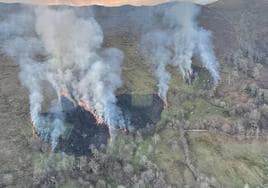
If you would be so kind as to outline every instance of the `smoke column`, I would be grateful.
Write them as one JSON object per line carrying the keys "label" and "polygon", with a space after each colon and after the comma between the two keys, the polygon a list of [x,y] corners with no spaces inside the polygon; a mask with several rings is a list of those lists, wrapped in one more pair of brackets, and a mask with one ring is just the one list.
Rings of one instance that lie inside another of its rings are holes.
{"label": "smoke column", "polygon": [[[124,128],[125,124],[120,110],[116,105],[116,99],[115,92],[122,84],[121,77],[121,65],[123,58],[122,52],[114,48],[104,49],[101,47],[103,40],[103,34],[100,27],[93,17],[87,19],[78,17],[73,10],[64,8],[50,9],[44,8],[30,8],[12,15],[0,23],[0,38],[3,41],[1,45],[2,50],[10,57],[20,65],[20,78],[24,86],[29,89],[30,110],[32,121],[34,126],[37,131],[45,140],[50,141],[53,149],[57,146],[58,139],[64,130],[64,115],[62,107],[61,100],[63,94],[71,100],[82,102],[87,109],[101,118],[110,126],[116,128]],[[47,84],[55,90],[57,95],[53,102],[50,105],[50,111],[58,112],[55,118],[41,116],[45,96],[43,94]]]}
{"label": "smoke column", "polygon": [[144,51],[149,53],[150,55],[151,53],[151,59],[150,63],[152,64],[152,69],[154,70],[154,74],[157,80],[158,80],[159,96],[163,99],[165,100],[167,94],[169,81],[170,81],[170,74],[166,69],[167,64],[170,60],[171,55],[170,47],[172,44],[171,38],[167,35],[167,33],[160,31],[156,31],[148,33],[144,37],[142,43],[143,48],[145,47]]}
{"label": "smoke column", "polygon": [[150,31],[142,37],[141,45],[144,50],[150,57],[150,62],[151,66],[154,71],[154,74],[158,82],[159,94],[165,101],[167,93],[170,75],[166,68],[167,65],[173,65],[179,68],[184,79],[190,81],[192,72],[192,59],[194,56],[199,57],[203,65],[210,73],[215,85],[217,84],[220,78],[218,70],[218,63],[214,53],[213,46],[211,40],[211,33],[208,31],[198,26],[196,19],[200,11],[198,7],[190,3],[178,3],[170,8],[166,8],[162,13],[162,17],[158,18],[157,23],[163,26],[157,31]]}

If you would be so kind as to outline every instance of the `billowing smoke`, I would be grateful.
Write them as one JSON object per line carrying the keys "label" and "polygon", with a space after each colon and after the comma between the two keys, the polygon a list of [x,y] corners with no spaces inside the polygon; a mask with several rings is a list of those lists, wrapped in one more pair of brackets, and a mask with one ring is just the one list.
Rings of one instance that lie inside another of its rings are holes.
{"label": "billowing smoke", "polygon": [[[105,49],[101,47],[103,40],[103,34],[100,27],[93,17],[85,19],[77,16],[73,10],[60,8],[55,9],[41,8],[37,8],[20,12],[5,19],[0,25],[0,35],[3,40],[2,47],[6,54],[13,59],[19,64],[21,69],[20,76],[22,83],[29,89],[30,107],[31,117],[36,131],[45,139],[51,142],[53,150],[56,147],[59,136],[64,132],[64,115],[61,100],[63,95],[71,100],[78,105],[81,105],[92,113],[100,123],[107,123],[110,127],[124,128],[125,124],[123,119],[121,110],[116,106],[116,99],[115,92],[122,84],[121,77],[121,65],[123,58],[122,52],[117,49],[109,48]],[[41,115],[45,97],[43,93],[47,90],[47,85],[53,88],[56,94],[50,105],[50,110],[58,114],[54,118]]]}
{"label": "billowing smoke", "polygon": [[[65,128],[64,123],[65,119],[64,108],[62,101],[62,96],[66,97],[76,105],[82,106],[92,114],[99,123],[105,123],[112,128],[125,128],[127,123],[120,108],[116,105],[117,101],[115,93],[118,88],[122,86],[121,73],[121,66],[123,59],[123,54],[120,50],[113,48],[103,48],[103,33],[101,28],[94,18],[83,15],[83,11],[76,14],[73,8],[60,7],[48,8],[41,7],[29,8],[25,8],[5,17],[0,23],[0,46],[6,54],[20,65],[20,78],[23,84],[29,91],[30,111],[33,124],[37,132],[46,140],[51,142],[53,150],[57,145],[58,140]],[[186,80],[190,80],[192,73],[192,61],[193,57],[199,58],[204,66],[210,73],[216,86],[219,79],[218,63],[213,50],[210,32],[197,25],[196,18],[199,12],[199,8],[189,3],[177,3],[169,7],[150,9],[147,21],[138,19],[137,28],[143,28],[139,32],[145,33],[142,38],[142,47],[145,54],[149,54],[151,67],[158,82],[159,94],[162,99],[166,100],[171,75],[167,70],[167,65],[176,66]],[[44,115],[44,111],[53,112],[48,115]]]}
{"label": "billowing smoke", "polygon": [[159,94],[165,101],[166,99],[170,75],[166,69],[167,65],[173,65],[179,68],[185,80],[190,81],[192,73],[192,60],[194,56],[199,57],[203,65],[210,73],[216,86],[220,78],[218,70],[218,63],[214,53],[213,46],[211,40],[211,33],[208,31],[198,26],[196,19],[200,10],[199,7],[189,3],[179,3],[166,10],[165,8],[161,16],[161,14],[156,15],[158,24],[162,26],[158,31],[150,31],[142,37],[142,46],[147,54],[150,56],[150,63],[156,78],[158,80]]}
{"label": "billowing smoke", "polygon": [[155,31],[153,32],[147,33],[143,39],[142,44],[143,48],[145,48],[145,52],[149,52],[149,53],[151,57],[150,62],[154,71],[155,76],[158,81],[159,95],[162,99],[165,99],[167,94],[170,77],[171,77],[169,72],[166,69],[167,64],[170,63],[170,62],[172,55],[170,48],[172,44],[171,38],[169,37],[167,33],[160,31]]}

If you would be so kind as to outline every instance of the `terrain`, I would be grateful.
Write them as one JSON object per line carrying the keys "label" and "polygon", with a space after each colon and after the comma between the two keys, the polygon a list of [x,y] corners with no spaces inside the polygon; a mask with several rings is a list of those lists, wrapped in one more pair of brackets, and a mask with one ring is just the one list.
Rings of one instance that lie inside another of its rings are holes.
{"label": "terrain", "polygon": [[[125,187],[237,187],[268,187],[268,146],[267,142],[268,118],[268,63],[267,59],[268,29],[267,17],[268,3],[264,0],[221,0],[213,4],[202,6],[202,12],[198,18],[201,26],[211,31],[213,35],[213,42],[220,65],[221,80],[216,89],[212,91],[209,86],[209,73],[197,64],[194,68],[198,72],[191,86],[185,83],[179,71],[169,66],[172,77],[167,99],[169,104],[162,112],[160,118],[154,126],[147,129],[143,129],[133,134],[119,133],[113,143],[107,146],[102,146],[98,149],[91,145],[92,154],[79,156],[57,152],[51,152],[49,146],[37,137],[32,135],[32,127],[29,113],[28,94],[27,90],[21,85],[18,77],[19,67],[2,53],[0,61],[0,173],[0,187]],[[117,91],[118,95],[125,94],[130,95],[134,104],[143,106],[150,99],[143,97],[156,93],[156,82],[145,62],[149,60],[140,55],[139,41],[141,32],[147,30],[150,25],[140,25],[140,19],[145,23],[150,19],[149,10],[156,7],[139,7],[127,6],[112,8],[93,6],[90,12],[86,7],[76,8],[77,12],[87,12],[94,15],[104,32],[104,46],[118,48],[124,52],[123,76],[124,86]],[[28,9],[24,5],[16,4],[0,4],[0,21],[4,19],[6,14],[11,14],[21,9]],[[170,4],[159,6],[170,6]]]}

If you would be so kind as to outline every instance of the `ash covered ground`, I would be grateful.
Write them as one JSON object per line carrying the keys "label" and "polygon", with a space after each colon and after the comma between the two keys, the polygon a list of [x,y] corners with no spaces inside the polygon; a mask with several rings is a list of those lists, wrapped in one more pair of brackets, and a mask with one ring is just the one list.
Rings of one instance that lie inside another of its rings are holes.
{"label": "ash covered ground", "polygon": [[[190,86],[183,79],[181,73],[170,66],[166,68],[171,74],[167,101],[168,105],[154,121],[148,124],[153,124],[153,128],[137,130],[134,134],[119,133],[111,145],[98,147],[90,146],[91,153],[77,156],[71,146],[71,152],[51,152],[50,145],[32,135],[32,127],[29,110],[28,91],[22,86],[18,77],[19,67],[1,51],[0,70],[0,127],[0,187],[181,187],[267,187],[268,161],[267,131],[268,127],[268,105],[267,24],[267,4],[265,0],[253,0],[241,1],[222,0],[212,4],[203,6],[198,19],[200,25],[213,33],[212,38],[219,64],[221,79],[215,91],[210,90],[211,79],[207,70],[201,67],[197,58],[194,64],[195,77]],[[163,102],[156,102],[157,107],[150,108],[132,109],[129,100],[137,106],[142,106],[150,101],[147,97],[157,92],[157,83],[152,72],[145,62],[149,60],[141,54],[139,43],[143,31],[149,29],[138,23],[145,23],[149,18],[150,10],[160,7],[137,7],[127,6],[115,8],[96,7],[90,8],[75,8],[78,13],[93,15],[104,32],[104,47],[115,47],[121,50],[124,54],[122,69],[123,86],[117,90],[116,96],[122,96],[117,105],[136,113],[141,121],[149,118],[141,116],[156,108],[161,108]],[[6,16],[28,8],[23,5],[15,4],[0,4],[0,22],[4,21]],[[80,144],[78,139],[75,143]],[[161,6],[171,6],[171,4]]]}

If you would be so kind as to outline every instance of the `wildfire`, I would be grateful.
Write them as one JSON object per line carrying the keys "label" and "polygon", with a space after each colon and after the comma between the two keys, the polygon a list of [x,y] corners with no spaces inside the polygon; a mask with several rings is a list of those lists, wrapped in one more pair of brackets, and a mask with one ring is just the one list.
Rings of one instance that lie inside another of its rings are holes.
{"label": "wildfire", "polygon": [[69,94],[67,92],[63,91],[62,91],[58,94],[61,96],[63,96],[67,98],[69,97]]}
{"label": "wildfire", "polygon": [[82,99],[81,99],[78,101],[75,100],[74,97],[67,92],[66,91],[62,91],[58,94],[61,96],[62,96],[66,97],[69,100],[73,102],[73,104],[78,105],[86,110],[92,114],[96,120],[97,124],[102,124],[104,123],[104,119],[99,115],[98,114],[95,109],[91,106],[89,102]]}
{"label": "wildfire", "polygon": [[163,100],[164,104],[164,108],[167,108],[168,105],[167,98],[166,96]]}
{"label": "wildfire", "polygon": [[62,96],[66,98],[70,101],[75,105],[77,105],[77,103],[75,99],[72,95],[65,91],[61,91],[60,93],[59,91],[59,96]]}
{"label": "wildfire", "polygon": [[156,94],[160,97],[158,98],[161,98],[164,104],[164,109],[168,107],[168,103],[166,95],[165,97],[163,97],[159,94],[161,93]]}
{"label": "wildfire", "polygon": [[81,99],[81,100],[78,101],[78,105],[88,111],[95,117],[97,124],[102,124],[104,123],[104,119],[99,115],[98,114],[95,109],[94,109],[90,106],[89,102],[85,101]]}
{"label": "wildfire", "polygon": [[38,136],[37,137],[38,134],[36,129],[33,125],[32,128],[32,134],[33,138],[37,138]]}

